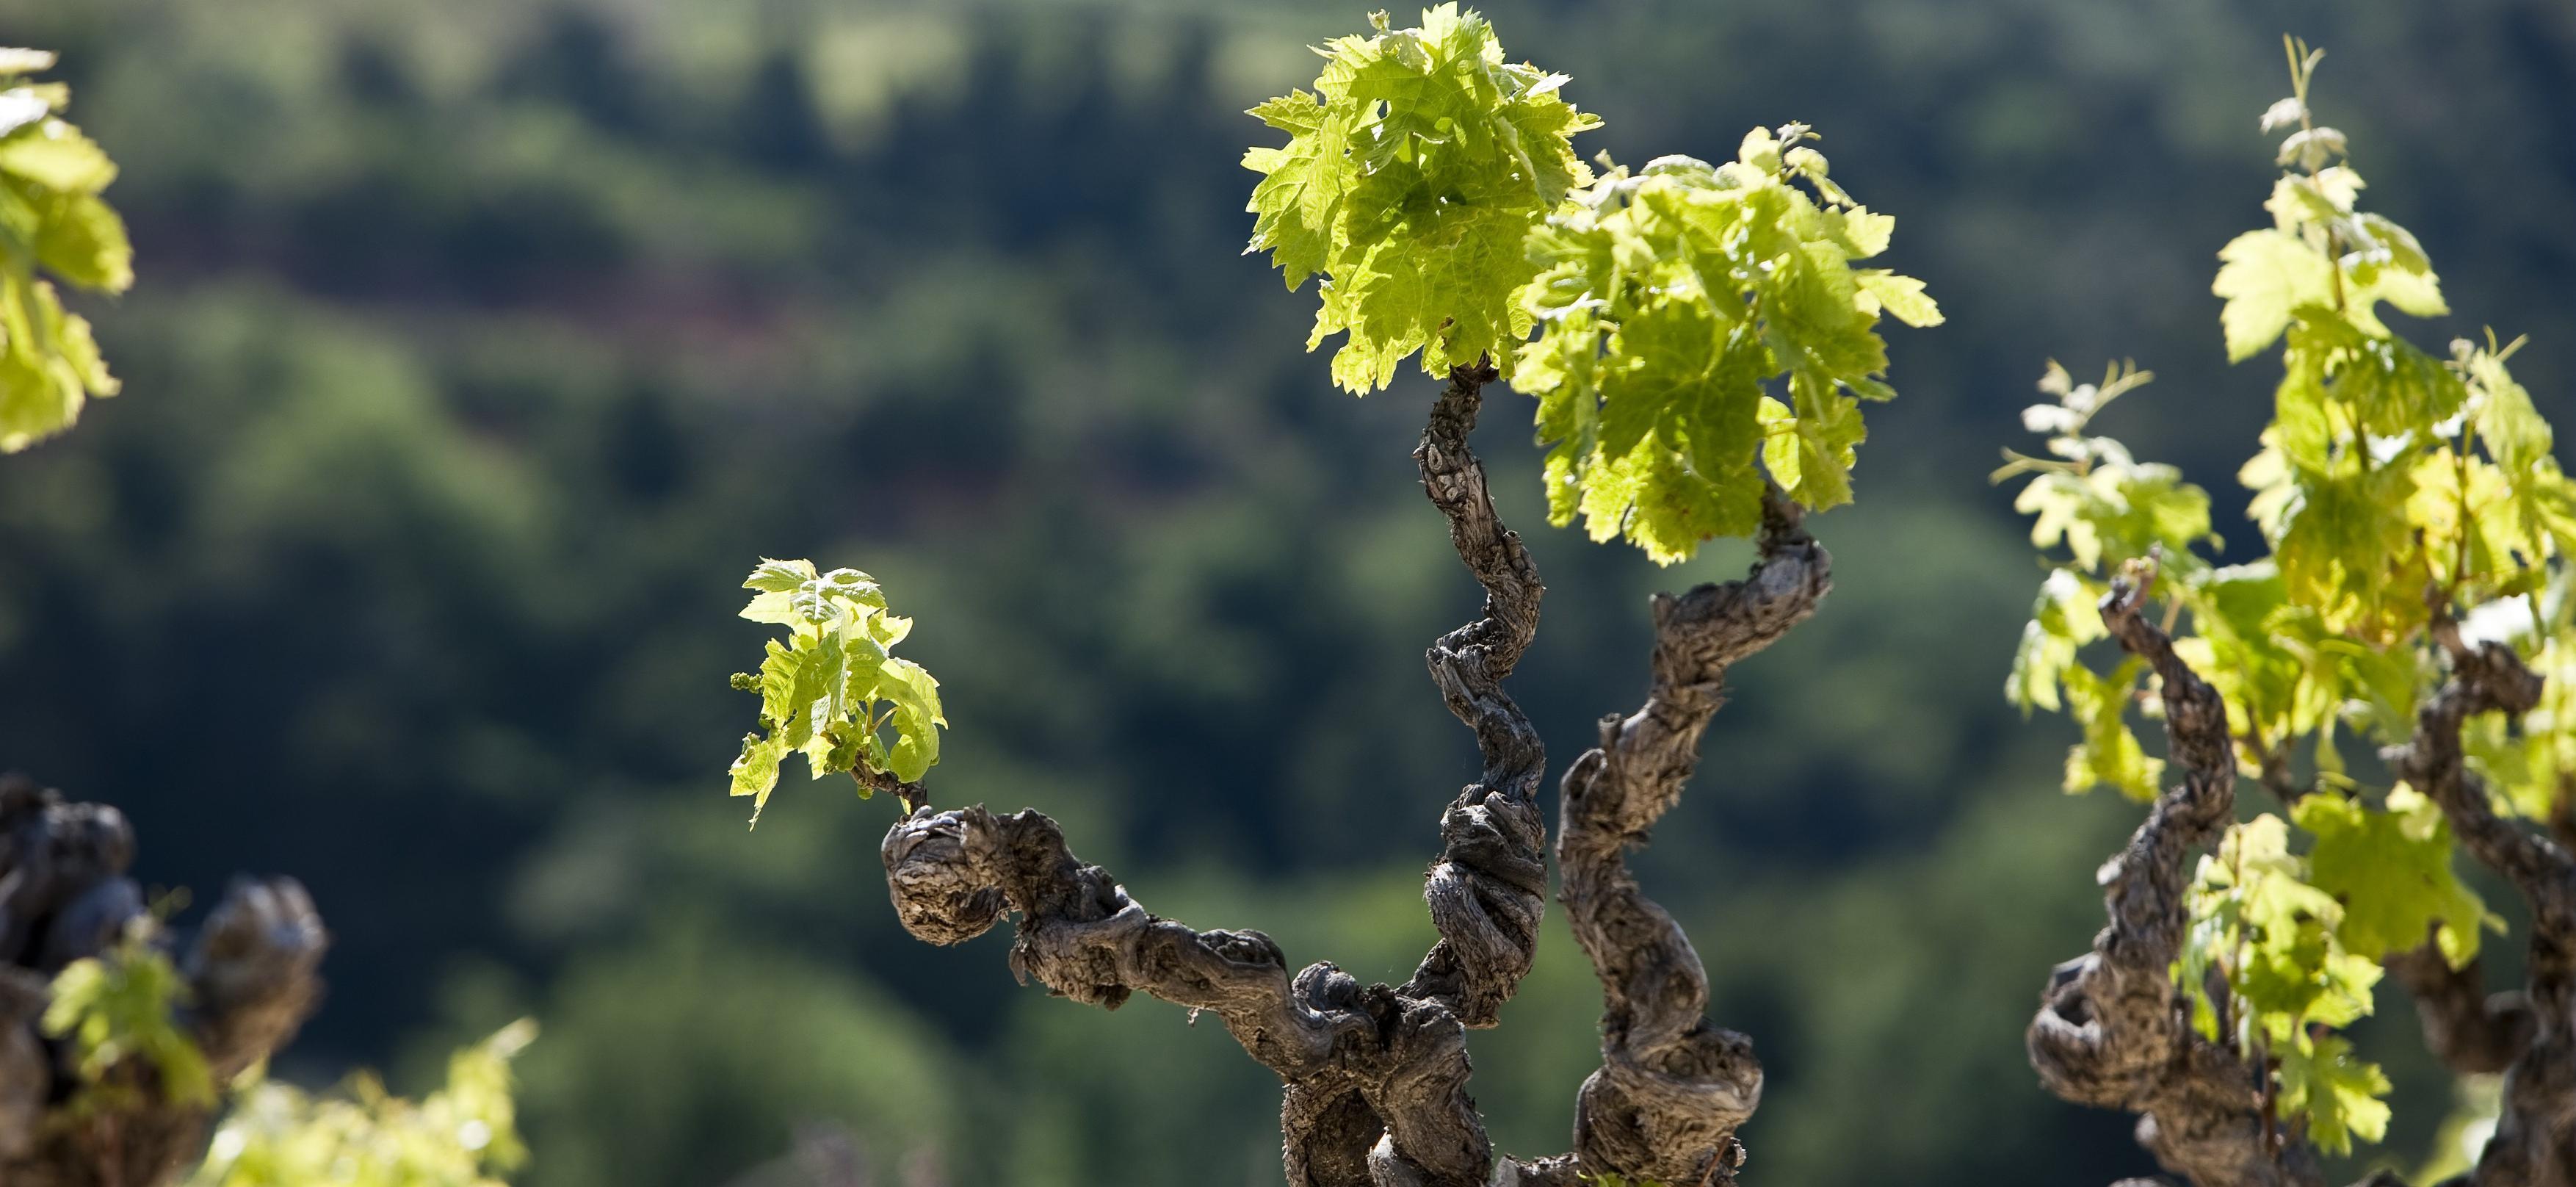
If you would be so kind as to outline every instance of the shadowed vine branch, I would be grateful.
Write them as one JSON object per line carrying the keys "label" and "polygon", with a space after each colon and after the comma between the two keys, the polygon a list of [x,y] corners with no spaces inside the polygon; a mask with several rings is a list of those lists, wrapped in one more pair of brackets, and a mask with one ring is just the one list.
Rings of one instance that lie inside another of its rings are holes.
{"label": "shadowed vine branch", "polygon": [[2519,1002],[2505,998],[2506,1017],[2529,1032],[2511,1058],[2495,1132],[2466,1181],[2478,1187],[2568,1187],[2576,1182],[2576,859],[2550,838],[2519,827],[2496,814],[2485,783],[2467,769],[2461,742],[2461,726],[2470,715],[2499,711],[2518,718],[2538,702],[2543,681],[2509,648],[2493,641],[2471,649],[2447,617],[2436,617],[2431,634],[2451,659],[2451,677],[2420,709],[2413,738],[2382,753],[2394,772],[2439,805],[2463,847],[2514,885],[2532,909],[2532,928],[2526,984]]}
{"label": "shadowed vine branch", "polygon": [[2138,1138],[2164,1168],[2201,1187],[2315,1187],[2323,1181],[2314,1154],[2303,1141],[2283,1141],[2263,1121],[2258,1072],[2230,1050],[2193,1030],[2171,975],[2189,920],[2186,861],[2193,850],[2214,842],[2233,817],[2235,770],[2225,707],[2217,692],[2181,659],[2166,631],[2142,612],[2155,572],[2152,562],[2115,580],[2100,606],[2101,620],[2125,652],[2148,660],[2160,680],[2170,761],[2182,778],[2165,788],[2122,852],[2101,869],[2110,924],[2096,936],[2093,952],[2057,967],[2026,1035],[2027,1052],[2045,1087],[2070,1102],[2139,1113]]}
{"label": "shadowed vine branch", "polygon": [[1708,978],[1679,924],[1643,893],[1624,860],[1627,849],[1644,845],[1649,828],[1675,804],[1697,764],[1700,735],[1722,703],[1726,669],[1772,643],[1813,612],[1830,587],[1830,556],[1804,531],[1798,507],[1774,488],[1766,497],[1758,560],[1748,578],[1655,597],[1651,693],[1634,714],[1603,719],[1600,746],[1577,759],[1564,778],[1558,851],[1572,928],[1604,987],[1603,1066],[1585,1082],[1578,1100],[1575,1153],[1585,1170],[1672,1183],[1731,1183],[1744,1154],[1734,1132],[1758,1106],[1763,1076],[1749,1039],[1707,1021]]}
{"label": "shadowed vine branch", "polygon": [[2527,996],[2519,991],[2487,992],[2482,960],[2472,959],[2465,967],[2454,969],[2439,948],[2429,942],[2410,951],[2391,955],[2383,962],[2391,977],[2405,988],[2416,1002],[2427,1050],[2452,1071],[2462,1074],[2493,1074],[2505,1071],[2530,1044],[2537,1025]]}
{"label": "shadowed vine branch", "polygon": [[1546,757],[1530,720],[1501,687],[1535,636],[1543,586],[1519,537],[1504,526],[1493,506],[1483,467],[1468,446],[1484,385],[1497,377],[1493,367],[1455,368],[1415,452],[1427,497],[1447,518],[1452,544],[1487,594],[1483,615],[1435,641],[1425,658],[1451,712],[1475,732],[1484,767],[1480,781],[1466,786],[1442,815],[1443,854],[1429,871],[1425,894],[1441,937],[1401,992],[1443,1002],[1469,1028],[1489,1028],[1532,964],[1545,893],[1545,821],[1536,802]]}

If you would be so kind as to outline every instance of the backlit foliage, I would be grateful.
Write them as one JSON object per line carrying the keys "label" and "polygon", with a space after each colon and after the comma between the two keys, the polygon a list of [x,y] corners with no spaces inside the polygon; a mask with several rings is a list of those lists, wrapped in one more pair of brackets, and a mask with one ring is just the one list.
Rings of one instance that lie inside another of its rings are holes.
{"label": "backlit foliage", "polygon": [[64,307],[55,282],[104,293],[121,293],[132,283],[131,252],[122,221],[100,196],[118,172],[104,151],[61,116],[71,99],[66,85],[29,78],[54,66],[53,53],[0,47],[0,453],[15,452],[72,426],[88,398],[114,396],[119,385],[106,368],[87,321]]}
{"label": "backlit foliage", "polygon": [[196,1187],[503,1187],[501,1176],[521,1166],[528,1157],[517,1130],[509,1061],[535,1037],[535,1024],[525,1019],[450,1057],[447,1085],[416,1102],[389,1095],[374,1075],[355,1074],[330,1096],[313,1096],[284,1084],[262,1081],[250,1084],[211,1141],[208,1158],[187,1184]]}
{"label": "backlit foliage", "polygon": [[[2227,243],[2213,287],[2231,360],[2280,351],[2272,419],[2240,473],[2267,556],[2221,567],[2193,550],[2215,549],[2207,493],[2090,429],[2095,415],[2148,377],[2125,366],[2082,386],[2052,363],[2025,424],[2047,437],[2047,457],[2013,455],[1996,478],[2030,475],[2016,506],[2035,517],[2032,542],[2054,558],[2011,670],[2006,694],[2022,707],[2068,711],[2083,728],[2065,767],[2068,792],[2104,786],[2152,799],[2161,773],[2133,730],[2134,709],[2155,704],[2153,676],[2134,660],[2099,669],[2085,655],[2110,652],[2096,608],[2112,574],[2153,554],[2177,649],[2224,697],[2240,770],[2281,794],[2287,810],[2232,827],[2191,886],[2192,925],[2177,973],[2200,1031],[2270,1068],[2269,1106],[2288,1127],[2336,1154],[2386,1133],[2388,1079],[2338,1032],[2372,1010],[2380,959],[2430,943],[2456,968],[2476,956],[2482,932],[2502,926],[2455,873],[2451,829],[2435,804],[2375,768],[2375,748],[2407,741],[2440,673],[2433,624],[2457,621],[2468,638],[2507,641],[2549,679],[2542,706],[2516,722],[2492,714],[2469,723],[2471,759],[2510,811],[2538,820],[2559,809],[2576,751],[2569,736],[2570,570],[2563,557],[2576,533],[2576,494],[2551,454],[2552,432],[2506,367],[2519,343],[2456,341],[2442,358],[2414,346],[2382,320],[2389,311],[2425,318],[2448,313],[2437,276],[2413,234],[2360,204],[2364,188],[2340,131],[2314,123],[2308,87],[2321,55],[2291,42],[2293,92],[2261,117],[2264,132],[2284,131],[2268,226]],[[2352,734],[2364,743],[2361,767],[2344,754]]]}
{"label": "backlit foliage", "polygon": [[890,614],[882,589],[867,574],[846,568],[818,574],[810,560],[764,560],[743,584],[756,592],[740,617],[789,628],[785,640],[772,639],[758,673],[736,673],[733,686],[761,696],[760,730],[747,734],[731,773],[731,794],[755,797],[755,825],[789,752],[804,754],[812,778],[849,772],[864,799],[876,789],[871,774],[916,782],[939,759],[939,728],[945,726],[935,679],[917,663],[889,653],[909,633],[913,620]]}
{"label": "backlit foliage", "polygon": [[1253,107],[1250,113],[1291,138],[1285,147],[1252,147],[1242,163],[1263,175],[1247,208],[1258,216],[1249,251],[1269,250],[1291,289],[1317,274],[1322,300],[1307,348],[1347,332],[1332,365],[1335,382],[1358,394],[1387,386],[1403,359],[1419,351],[1423,370],[1436,376],[1489,355],[1501,366],[1531,325],[1515,293],[1536,270],[1522,249],[1527,232],[1591,175],[1570,147],[1569,138],[1600,123],[1559,96],[1567,77],[1508,63],[1488,21],[1451,3],[1424,12],[1420,27],[1393,30],[1383,13],[1373,14],[1374,35],[1339,37],[1319,49],[1327,64],[1313,86]]}
{"label": "backlit foliage", "polygon": [[1525,294],[1544,331],[1522,350],[1515,383],[1539,397],[1538,437],[1553,444],[1546,465],[1551,521],[1562,526],[1580,512],[1595,541],[1623,534],[1661,564],[1686,559],[1705,538],[1750,536],[1758,526],[1765,472],[1798,502],[1818,510],[1849,502],[1855,449],[1865,436],[1858,401],[1889,399],[1886,350],[1874,327],[1882,311],[1918,327],[1942,320],[1919,280],[1850,264],[1886,250],[1895,220],[1857,205],[1830,177],[1803,124],[1747,133],[1735,161],[1718,166],[1682,156],[1657,159],[1634,178],[1614,169],[1531,236],[1531,255],[1546,267]]}
{"label": "backlit foliage", "polygon": [[1851,264],[1887,249],[1894,219],[1862,208],[1835,182],[1803,123],[1747,134],[1734,161],[1715,166],[1689,157],[1660,157],[1635,174],[1609,164],[1598,178],[1574,156],[1567,138],[1598,123],[1559,97],[1566,77],[1508,63],[1483,18],[1444,4],[1413,28],[1338,39],[1321,50],[1328,62],[1315,87],[1253,108],[1252,114],[1292,137],[1285,148],[1253,148],[1244,163],[1263,175],[1249,207],[1257,216],[1251,250],[1269,250],[1292,287],[1320,273],[1322,298],[1310,349],[1338,331],[1350,336],[1332,364],[1335,381],[1357,393],[1385,386],[1410,353],[1433,375],[1486,359],[1538,399],[1537,438],[1551,447],[1546,470],[1551,521],[1563,526],[1580,513],[1596,541],[1624,535],[1661,564],[1688,558],[1705,539],[1753,534],[1766,481],[1817,510],[1850,501],[1855,448],[1865,437],[1859,401],[1888,399],[1886,348],[1874,328],[1882,312],[1919,327],[1942,320],[1919,280]]}

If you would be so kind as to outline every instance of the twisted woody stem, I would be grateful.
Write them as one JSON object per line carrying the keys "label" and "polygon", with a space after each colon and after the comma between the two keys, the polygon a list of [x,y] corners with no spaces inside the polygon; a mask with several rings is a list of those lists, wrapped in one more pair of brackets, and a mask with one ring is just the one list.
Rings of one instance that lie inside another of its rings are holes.
{"label": "twisted woody stem", "polygon": [[2160,681],[2170,762],[2183,776],[2161,794],[2124,849],[2100,870],[2110,920],[2087,955],[2057,967],[2026,1035],[2028,1054],[2045,1087],[2070,1102],[2139,1112],[2138,1138],[2164,1168],[2202,1187],[2314,1187],[2322,1181],[2312,1150],[2269,1129],[2258,1104],[2261,1082],[2257,1069],[2189,1027],[2170,974],[2188,923],[2185,861],[2193,849],[2212,843],[2233,817],[2235,768],[2225,710],[2219,695],[2177,655],[2168,634],[2141,612],[2155,573],[2152,561],[2115,581],[2099,612],[2123,650],[2149,660]]}
{"label": "twisted woody stem", "polygon": [[1744,1154],[1734,1135],[1759,1102],[1763,1076],[1748,1039],[1707,1021],[1708,980],[1703,965],[1676,921],[1643,893],[1625,862],[1626,850],[1644,845],[1649,828],[1675,804],[1697,764],[1700,736],[1723,700],[1724,676],[1731,665],[1763,649],[1813,612],[1830,587],[1830,556],[1803,528],[1799,509],[1774,487],[1766,496],[1759,559],[1746,579],[1655,597],[1651,695],[1636,713],[1603,719],[1599,746],[1577,759],[1564,778],[1558,853],[1572,928],[1604,987],[1603,1066],[1585,1082],[1578,1100],[1574,1153],[1585,1171],[1680,1184],[1731,1182]]}
{"label": "twisted woody stem", "polygon": [[[980,935],[1011,912],[1020,916],[1009,967],[1058,995],[1114,1009],[1137,991],[1217,1015],[1248,1053],[1282,1078],[1283,1163],[1291,1187],[1479,1187],[1494,1180],[1492,1147],[1467,1090],[1466,1029],[1490,1025],[1531,962],[1542,903],[1544,830],[1534,802],[1543,759],[1534,730],[1500,687],[1534,633],[1540,590],[1530,558],[1496,515],[1466,438],[1492,367],[1454,370],[1416,453],[1428,496],[1447,518],[1460,555],[1488,593],[1484,615],[1433,644],[1427,660],[1454,714],[1476,731],[1485,770],[1443,813],[1443,853],[1429,875],[1425,894],[1441,937],[1405,986],[1364,985],[1327,962],[1291,974],[1279,945],[1256,931],[1196,930],[1147,912],[1103,869],[1074,858],[1055,822],[1034,810],[999,816],[979,806],[941,811],[921,806],[889,832],[881,850],[895,907],[907,930],[924,941],[952,945]],[[1570,1159],[1504,1166],[1515,1183],[1569,1183]]]}
{"label": "twisted woody stem", "polygon": [[[2507,646],[2491,642],[2471,649],[2446,615],[2433,623],[2433,637],[2451,657],[2452,676],[2420,709],[2411,741],[2382,751],[2393,772],[2440,806],[2462,846],[2517,887],[2532,910],[2532,932],[2526,984],[2520,998],[2502,997],[2491,1011],[2481,1002],[2474,1018],[2506,1033],[2495,1035],[2482,1057],[2511,1054],[2497,1129],[2466,1181],[2476,1187],[2576,1187],[2576,861],[2559,843],[2498,816],[2484,782],[2467,769],[2461,743],[2461,725],[2471,715],[2499,711],[2519,718],[2537,703],[2542,683]],[[2464,1000],[2456,1010],[2463,1024],[2472,1016]],[[2437,1018],[2429,1011],[2426,1023],[2430,1038]]]}
{"label": "twisted woody stem", "polygon": [[1476,368],[1458,368],[1439,399],[1415,454],[1427,495],[1448,521],[1452,544],[1487,594],[1482,616],[1438,639],[1426,653],[1427,664],[1452,714],[1474,731],[1484,766],[1480,780],[1465,787],[1441,816],[1442,854],[1427,876],[1425,895],[1440,939],[1402,990],[1406,995],[1441,1001],[1469,1028],[1490,1028],[1533,961],[1545,890],[1545,821],[1536,802],[1546,757],[1529,719],[1501,687],[1535,636],[1543,587],[1520,538],[1503,525],[1491,500],[1483,467],[1468,447],[1484,384],[1496,379],[1494,368],[1481,362]]}

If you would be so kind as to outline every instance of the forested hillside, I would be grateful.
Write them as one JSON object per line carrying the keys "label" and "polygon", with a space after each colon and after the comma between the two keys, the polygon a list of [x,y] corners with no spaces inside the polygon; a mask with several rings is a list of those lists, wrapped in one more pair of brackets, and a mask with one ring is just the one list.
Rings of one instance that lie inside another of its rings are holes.
{"label": "forested hillside", "polygon": [[[1473,763],[1415,658],[1476,596],[1440,549],[1409,457],[1435,384],[1410,373],[1360,402],[1337,394],[1266,260],[1245,255],[1247,106],[1312,76],[1300,44],[1352,27],[1364,6],[1314,3],[501,0],[0,0],[0,42],[58,49],[88,131],[115,152],[141,283],[124,299],[77,298],[125,385],[69,435],[0,464],[0,761],[129,812],[157,875],[211,892],[236,868],[299,875],[333,922],[329,999],[280,1070],[318,1083],[371,1060],[417,1087],[450,1048],[532,1012],[547,1031],[521,1059],[530,1187],[717,1187],[784,1152],[804,1122],[844,1125],[877,1167],[1012,1184],[1275,1182],[1275,1086],[1220,1033],[1148,1000],[1103,1018],[998,977],[1000,939],[935,951],[901,935],[874,855],[885,806],[801,796],[799,827],[743,836],[720,788],[743,711],[724,684],[761,629],[732,619],[744,556],[857,556],[927,614],[904,649],[942,677],[953,738],[942,798],[1050,812],[1161,911],[1204,924],[1257,916],[1296,962],[1329,953],[1364,978],[1400,977],[1422,949],[1421,836],[1351,825],[1369,805],[1445,797]],[[2020,1041],[2037,969],[2085,944],[2101,913],[2080,887],[2133,817],[2113,797],[2061,798],[2064,723],[2025,726],[1997,694],[2039,570],[1989,469],[2045,361],[2132,355],[2160,374],[2156,397],[2105,417],[2139,454],[2230,475],[2270,408],[2265,379],[2225,369],[2209,282],[2215,247],[2261,216],[2281,30],[2330,46],[2339,123],[2364,147],[2373,207],[2419,230],[2457,300],[2434,333],[2532,335],[2514,370],[2554,418],[2576,378],[2576,15],[2554,0],[2414,4],[1819,0],[1798,4],[1499,0],[1484,7],[1611,119],[1584,147],[1726,157],[1745,127],[1797,119],[1825,128],[1838,179],[1906,220],[1891,266],[1925,279],[1954,317],[1938,334],[1891,329],[1905,400],[1874,411],[1862,503],[1818,518],[1838,558],[1835,602],[1741,683],[1705,746],[1710,781],[1666,823],[1642,872],[1700,945],[1721,1014],[1759,1037],[1769,1075],[1756,1170],[1776,1184],[2101,1182],[2150,1169],[2119,1116],[2064,1107],[2033,1084]],[[1513,688],[1557,755],[1577,753],[1602,708],[1636,701],[1645,592],[1675,582],[1633,552],[1532,529],[1549,619]],[[1565,1088],[1594,1064],[1595,989],[1556,918],[1509,1019],[1553,1017],[1479,1038],[1475,1091],[1505,1149],[1561,1149]],[[1480,431],[1506,518],[1533,529],[1545,517],[1524,396],[1496,389]],[[2384,1149],[2411,1170],[2447,1109],[2448,1078],[2417,1052],[2391,1064],[2400,1118]],[[2217,531],[2252,540],[2240,490],[2215,481]],[[1738,568],[1741,547],[1704,551],[1687,580]],[[1721,897],[1693,873],[1718,861],[1747,874]],[[2415,1028],[2394,1000],[2363,1028]],[[977,1079],[926,1075],[962,1055]]]}

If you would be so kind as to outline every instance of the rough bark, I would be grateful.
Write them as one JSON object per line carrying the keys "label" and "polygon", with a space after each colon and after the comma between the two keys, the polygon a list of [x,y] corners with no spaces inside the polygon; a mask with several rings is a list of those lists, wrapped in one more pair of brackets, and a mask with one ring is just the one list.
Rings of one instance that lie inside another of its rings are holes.
{"label": "rough bark", "polygon": [[2558,842],[2497,815],[2484,782],[2467,769],[2459,735],[2464,720],[2484,712],[2527,713],[2537,701],[2542,683],[2508,647],[2493,643],[2469,649],[2449,620],[2435,621],[2433,636],[2451,657],[2452,676],[2420,709],[2412,740],[2382,752],[2394,772],[2441,807],[2461,845],[2513,884],[2531,906],[2532,931],[2524,1000],[2530,1034],[2509,1065],[2497,1129],[2468,1180],[2477,1187],[2576,1187],[2576,862]]}
{"label": "rough bark", "polygon": [[1745,1154],[1735,1135],[1759,1103],[1763,1075],[1749,1039],[1704,1018],[1709,988],[1705,969],[1679,925],[1645,895],[1624,862],[1627,849],[1644,845],[1650,827],[1675,804],[1697,764],[1700,735],[1722,703],[1726,669],[1772,643],[1813,611],[1830,586],[1830,557],[1802,528],[1797,507],[1774,489],[1766,500],[1759,559],[1746,579],[1655,597],[1651,692],[1634,714],[1603,719],[1600,746],[1577,759],[1564,778],[1558,853],[1572,929],[1604,987],[1603,1066],[1585,1082],[1578,1100],[1574,1151],[1585,1171],[1682,1184],[1730,1183]]}
{"label": "rough bark", "polygon": [[977,937],[1010,912],[1021,916],[1009,962],[1014,974],[1076,1001],[1114,1009],[1137,991],[1216,1015],[1248,1053],[1280,1076],[1288,1090],[1282,1119],[1287,1180],[1298,1187],[1412,1184],[1470,1187],[1487,1182],[1492,1149],[1466,1090],[1465,1028],[1444,1004],[1358,981],[1329,963],[1312,964],[1292,978],[1279,945],[1257,931],[1197,930],[1147,912],[1102,868],[1075,859],[1055,822],[1034,810],[999,816],[979,806],[942,811],[925,806],[890,831],[882,849],[897,913],[909,931],[927,942],[950,944]]}
{"label": "rough bark", "polygon": [[2026,1037],[2028,1053],[2045,1087],[2067,1101],[2140,1113],[2138,1138],[2165,1169],[2201,1187],[2315,1187],[2323,1181],[2311,1149],[2268,1131],[2258,1107],[2259,1073],[2226,1048],[2203,1039],[2192,1027],[2170,975],[2188,923],[2186,862],[2193,850],[2213,842],[2232,819],[2235,771],[2225,710],[2219,695],[2176,654],[2168,634],[2140,612],[2154,575],[2150,565],[2141,577],[2122,577],[2101,604],[2103,622],[2125,651],[2149,660],[2161,684],[2170,762],[2182,777],[2162,793],[2123,851],[2100,870],[2110,924],[2097,936],[2091,953],[2056,967]]}
{"label": "rough bark", "polygon": [[[887,834],[882,853],[898,918],[920,940],[951,945],[980,935],[1011,912],[1020,916],[1009,967],[1063,997],[1114,1009],[1137,991],[1216,1015],[1246,1051],[1283,1079],[1283,1162],[1292,1187],[1479,1187],[1490,1182],[1561,1185],[1573,1181],[1571,1159],[1497,1163],[1469,1093],[1466,1029],[1490,1025],[1532,960],[1544,886],[1544,828],[1534,800],[1544,760],[1534,729],[1500,688],[1535,631],[1540,589],[1530,558],[1494,513],[1481,466],[1467,446],[1482,388],[1496,374],[1482,365],[1454,370],[1416,453],[1428,497],[1444,513],[1460,557],[1488,593],[1483,616],[1436,641],[1426,659],[1452,711],[1476,732],[1485,770],[1442,814],[1443,852],[1426,879],[1426,898],[1441,936],[1405,986],[1364,985],[1329,963],[1312,964],[1293,976],[1279,945],[1258,931],[1197,930],[1147,912],[1104,870],[1075,858],[1054,821],[1039,813],[920,807]],[[919,788],[905,787],[906,802],[925,803]]]}
{"label": "rough bark", "polygon": [[[131,827],[112,806],[68,802],[18,776],[0,776],[0,1183],[13,1187],[163,1187],[184,1173],[200,1151],[212,1109],[167,1098],[146,1067],[134,1069],[138,1091],[129,1099],[94,1108],[74,1099],[81,1085],[66,1044],[44,1040],[38,1028],[54,975],[74,960],[97,954],[118,940],[146,910],[138,883],[125,875],[135,853]],[[191,992],[182,1017],[220,1083],[266,1057],[290,1039],[319,996],[317,966],[328,939],[309,899],[295,881],[240,879],[216,907],[178,964]]]}
{"label": "rough bark", "polygon": [[1487,594],[1482,616],[1435,641],[1425,657],[1451,712],[1475,732],[1484,767],[1481,779],[1463,789],[1441,817],[1442,854],[1427,875],[1425,897],[1441,937],[1400,992],[1407,996],[1441,1001],[1469,1028],[1490,1028],[1532,963],[1546,893],[1545,824],[1537,800],[1546,758],[1535,729],[1501,686],[1535,636],[1543,586],[1518,536],[1503,525],[1492,504],[1482,466],[1468,448],[1483,385],[1496,377],[1491,366],[1459,370],[1436,403],[1415,456],[1427,495],[1446,517],[1453,546]]}

